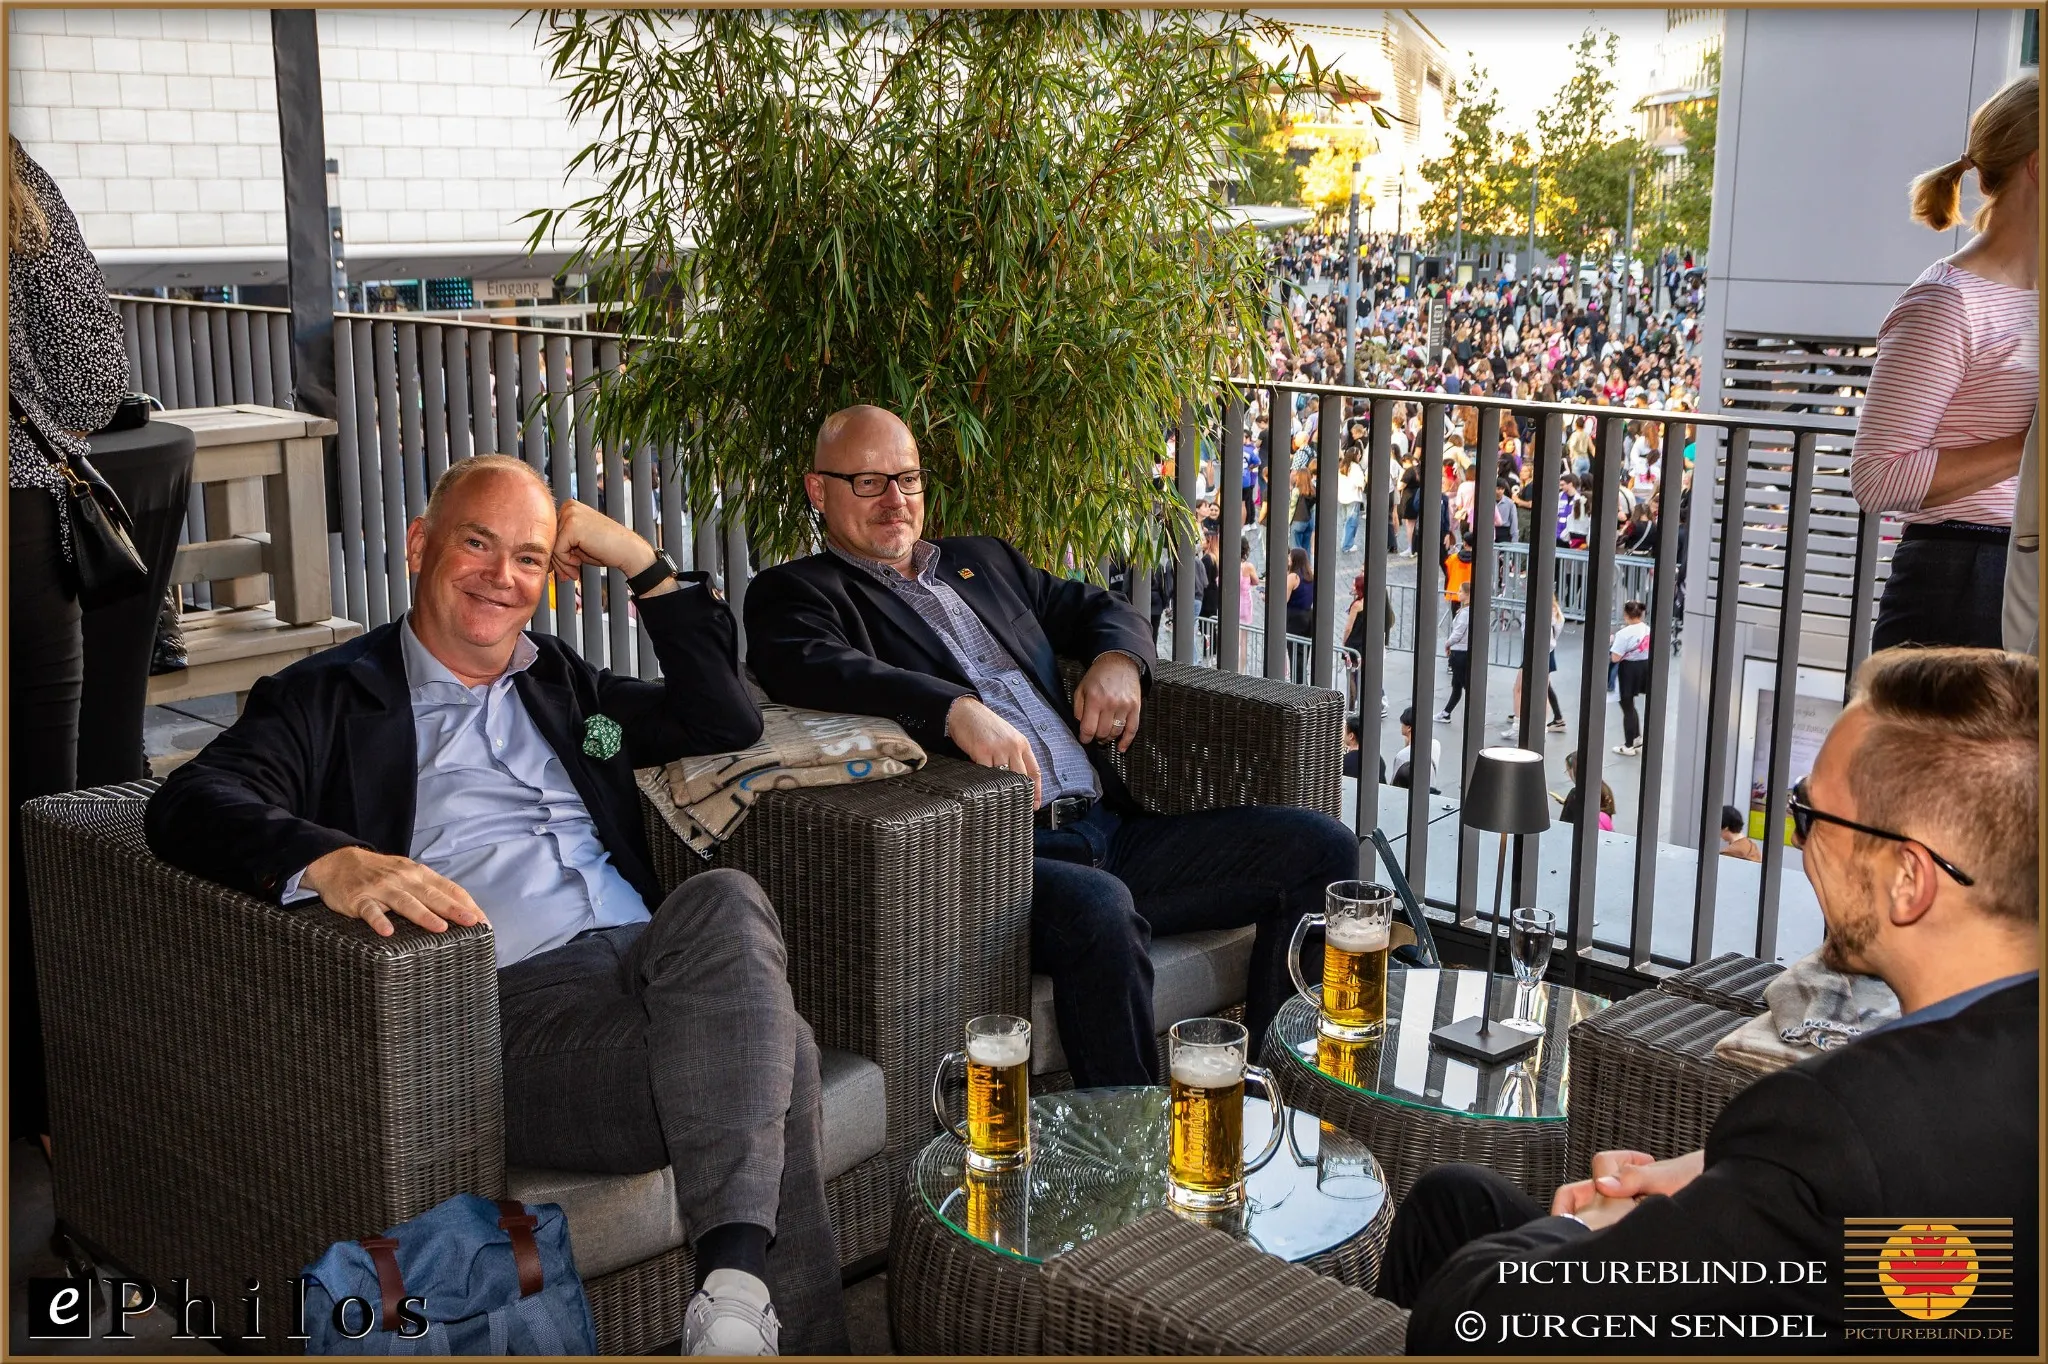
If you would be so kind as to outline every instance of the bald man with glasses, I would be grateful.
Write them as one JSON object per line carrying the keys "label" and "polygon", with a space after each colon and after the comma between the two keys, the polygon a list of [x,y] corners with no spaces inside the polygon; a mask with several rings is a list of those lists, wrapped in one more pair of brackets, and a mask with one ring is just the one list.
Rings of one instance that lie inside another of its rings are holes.
{"label": "bald man with glasses", "polygon": [[[764,570],[750,586],[744,605],[751,669],[772,698],[790,705],[891,717],[925,748],[1022,774],[1035,784],[1032,965],[1052,978],[1059,1035],[1078,1085],[1148,1084],[1157,1080],[1150,935],[1257,926],[1246,996],[1246,1025],[1259,1037],[1291,991],[1286,943],[1301,915],[1319,910],[1327,883],[1357,875],[1357,839],[1338,822],[1315,811],[1264,806],[1159,817],[1139,811],[1108,760],[1111,746],[1126,751],[1138,732],[1156,650],[1147,621],[1129,602],[1099,587],[1046,572],[999,538],[972,536],[923,539],[927,479],[913,435],[898,416],[866,405],[833,414],[822,425],[805,491],[822,520],[824,552]],[[1059,658],[1079,659],[1086,669],[1069,703],[1058,670]]]}

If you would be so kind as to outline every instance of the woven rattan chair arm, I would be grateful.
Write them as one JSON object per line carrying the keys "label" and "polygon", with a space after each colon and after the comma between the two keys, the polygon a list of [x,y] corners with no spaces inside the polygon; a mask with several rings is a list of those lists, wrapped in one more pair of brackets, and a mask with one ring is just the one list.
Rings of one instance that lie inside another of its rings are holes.
{"label": "woven rattan chair arm", "polygon": [[962,893],[963,953],[958,963],[963,1017],[996,1012],[1028,1017],[1031,1003],[1030,928],[1033,842],[1032,787],[1024,775],[997,771],[956,759],[935,756],[925,768],[903,780],[906,784],[956,802],[962,810]]}
{"label": "woven rattan chair arm", "polygon": [[1044,1349],[1050,1355],[1188,1355],[1223,1354],[1313,1355],[1402,1353],[1408,1313],[1394,1305],[1162,1210],[1047,1262],[1043,1278],[1045,1296]]}

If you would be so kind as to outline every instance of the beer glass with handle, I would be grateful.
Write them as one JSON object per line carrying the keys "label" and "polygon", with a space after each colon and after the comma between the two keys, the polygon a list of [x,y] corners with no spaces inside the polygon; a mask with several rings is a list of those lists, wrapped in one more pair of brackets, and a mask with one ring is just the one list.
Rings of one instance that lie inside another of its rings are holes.
{"label": "beer glass with handle", "polygon": [[[1228,1019],[1204,1018],[1178,1022],[1169,1032],[1170,1111],[1169,1198],[1177,1207],[1214,1210],[1243,1202],[1245,1174],[1262,1168],[1275,1154],[1286,1131],[1287,1115],[1277,1084],[1266,1069],[1247,1064],[1249,1037],[1243,1025]],[[1265,1148],[1249,1162],[1245,1159],[1243,1135],[1244,1098],[1247,1081],[1261,1086],[1271,1107],[1273,1123]]]}
{"label": "beer glass with handle", "polygon": [[[1304,916],[1297,924],[1288,950],[1288,964],[1299,992],[1318,1006],[1318,1029],[1323,1035],[1341,1040],[1358,1041],[1378,1035],[1384,1028],[1388,963],[1395,896],[1387,887],[1361,881],[1340,881],[1327,886],[1325,913]],[[1320,990],[1308,983],[1300,967],[1301,947],[1308,929],[1322,927],[1325,935],[1324,963]]]}
{"label": "beer glass with handle", "polygon": [[[1010,1015],[991,1014],[975,1017],[966,1023],[964,1050],[942,1057],[933,1085],[933,1109],[940,1122],[965,1144],[967,1165],[976,1170],[995,1171],[1015,1168],[1030,1158],[1029,1101],[1030,1021]],[[947,1076],[956,1066],[965,1070],[966,1118],[964,1125],[952,1121],[943,1102]]]}

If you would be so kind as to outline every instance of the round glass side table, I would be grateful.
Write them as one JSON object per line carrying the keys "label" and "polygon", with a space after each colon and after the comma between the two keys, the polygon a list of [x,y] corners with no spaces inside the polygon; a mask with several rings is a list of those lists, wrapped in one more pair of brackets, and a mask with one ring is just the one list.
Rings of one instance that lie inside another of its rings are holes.
{"label": "round glass side table", "polygon": [[[1338,1042],[1317,1032],[1315,1005],[1299,995],[1283,1006],[1267,1036],[1263,1061],[1276,1075],[1289,1106],[1315,1114],[1363,1141],[1381,1158],[1395,1199],[1404,1199],[1417,1178],[1438,1163],[1473,1162],[1494,1168],[1545,1204],[1563,1180],[1570,1081],[1570,1029],[1608,1005],[1609,1000],[1570,988],[1540,982],[1525,996],[1526,1028],[1542,1038],[1534,1050],[1503,1064],[1485,1065],[1433,1048],[1430,1033],[1441,1024],[1479,1015],[1484,971],[1391,968],[1387,975],[1387,1023],[1380,1036],[1359,1042]],[[1497,1027],[1509,1027],[1517,1005],[1515,980],[1497,975],[1491,1011]]]}
{"label": "round glass side table", "polygon": [[[1017,1170],[988,1174],[968,1169],[959,1139],[941,1134],[915,1158],[895,1215],[888,1291],[892,1330],[899,1352],[949,1355],[1038,1353],[1043,1306],[1036,1280],[1041,1263],[1167,1205],[1168,1096],[1165,1088],[1133,1087],[1059,1092],[1032,1098],[1033,1160]],[[1369,1291],[1376,1280],[1394,1207],[1378,1162],[1365,1144],[1309,1113],[1291,1113],[1288,1132],[1270,1163],[1248,1175],[1246,1203],[1225,1213],[1181,1215]],[[1262,1099],[1245,1100],[1245,1146],[1256,1151],[1271,1130],[1271,1109]]]}

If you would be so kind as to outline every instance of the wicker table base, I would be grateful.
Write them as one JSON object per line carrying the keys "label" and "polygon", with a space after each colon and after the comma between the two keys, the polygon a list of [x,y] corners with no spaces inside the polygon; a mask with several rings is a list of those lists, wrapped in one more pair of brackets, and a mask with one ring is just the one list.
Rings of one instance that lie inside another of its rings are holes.
{"label": "wicker table base", "polygon": [[[897,1353],[957,1356],[1039,1354],[1043,1343],[1044,1299],[1040,1262],[998,1251],[968,1236],[937,1214],[919,1183],[919,1161],[915,1163],[898,1200],[892,1225],[888,1291],[891,1328]],[[1362,1229],[1320,1252],[1304,1256],[1298,1263],[1350,1286],[1371,1290],[1377,1279],[1394,1210],[1393,1198],[1376,1195],[1378,1201]],[[951,1143],[957,1149],[957,1140],[943,1135],[928,1149],[927,1156]],[[1107,1218],[1094,1232],[1107,1233],[1123,1222]],[[1291,1158],[1285,1142],[1274,1161]],[[1312,1133],[1316,1123],[1304,1116],[1297,1118]],[[1118,1091],[1079,1091],[1083,1095]]]}

